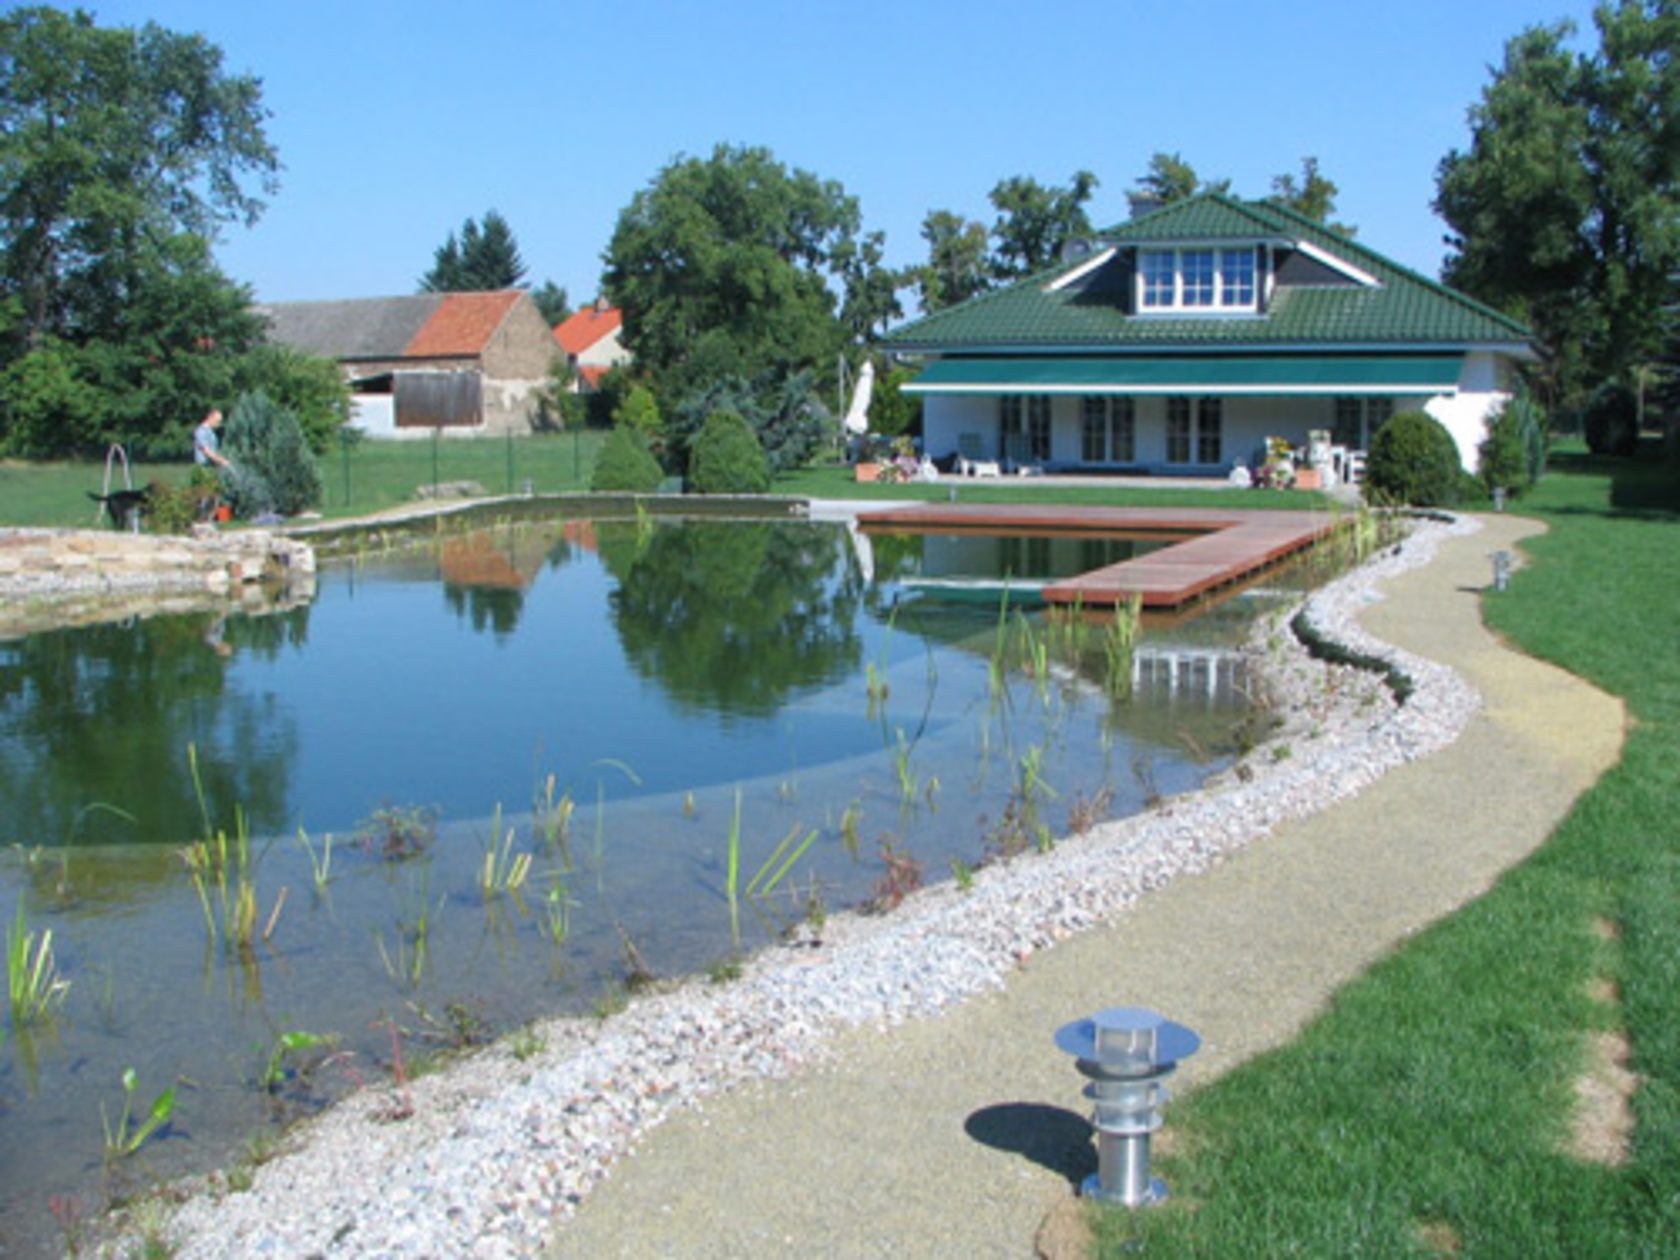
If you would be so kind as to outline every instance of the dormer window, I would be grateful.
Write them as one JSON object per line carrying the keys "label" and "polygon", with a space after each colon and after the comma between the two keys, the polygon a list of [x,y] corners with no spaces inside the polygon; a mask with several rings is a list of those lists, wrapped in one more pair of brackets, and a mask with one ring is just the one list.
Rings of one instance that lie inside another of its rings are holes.
{"label": "dormer window", "polygon": [[1150,249],[1139,252],[1139,311],[1256,311],[1256,259],[1254,246],[1233,249],[1213,248]]}

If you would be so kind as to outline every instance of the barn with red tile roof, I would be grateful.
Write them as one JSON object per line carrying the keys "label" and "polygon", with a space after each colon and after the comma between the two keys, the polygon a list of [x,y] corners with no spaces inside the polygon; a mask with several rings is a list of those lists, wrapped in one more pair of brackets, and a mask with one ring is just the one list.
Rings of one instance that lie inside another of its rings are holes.
{"label": "barn with red tile roof", "polygon": [[433,293],[387,298],[278,303],[259,308],[268,321],[270,341],[339,361],[351,381],[356,403],[353,424],[374,436],[420,436],[438,429],[465,435],[532,431],[540,423],[539,393],[561,352],[529,294],[522,289],[487,292]]}

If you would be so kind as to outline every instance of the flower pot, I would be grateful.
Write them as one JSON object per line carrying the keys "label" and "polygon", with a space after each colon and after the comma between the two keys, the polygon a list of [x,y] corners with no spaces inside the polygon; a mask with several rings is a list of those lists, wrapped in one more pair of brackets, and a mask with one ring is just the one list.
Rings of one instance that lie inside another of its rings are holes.
{"label": "flower pot", "polygon": [[1323,488],[1321,470],[1314,468],[1298,469],[1295,474],[1294,488],[1304,490],[1319,490]]}
{"label": "flower pot", "polygon": [[860,462],[855,465],[855,480],[860,483],[875,482],[880,479],[881,465],[875,462]]}
{"label": "flower pot", "polygon": [[216,507],[214,511],[214,520],[223,523],[232,521],[233,517],[231,506],[224,504]]}

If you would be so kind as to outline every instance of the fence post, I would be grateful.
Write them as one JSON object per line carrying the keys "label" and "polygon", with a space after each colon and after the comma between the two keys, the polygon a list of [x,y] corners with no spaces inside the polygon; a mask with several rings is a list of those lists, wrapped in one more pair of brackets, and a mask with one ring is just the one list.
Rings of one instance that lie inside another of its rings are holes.
{"label": "fence post", "polygon": [[432,453],[433,477],[432,481],[433,487],[433,496],[434,503],[438,496],[438,488],[440,483],[439,472],[439,449],[441,437],[441,425],[434,426],[434,432]]}
{"label": "fence post", "polygon": [[505,493],[512,496],[514,484],[514,447],[513,432],[511,428],[506,432],[506,486]]}
{"label": "fence post", "polygon": [[574,488],[580,488],[581,478],[580,455],[581,426],[573,426],[574,463],[573,474]]}

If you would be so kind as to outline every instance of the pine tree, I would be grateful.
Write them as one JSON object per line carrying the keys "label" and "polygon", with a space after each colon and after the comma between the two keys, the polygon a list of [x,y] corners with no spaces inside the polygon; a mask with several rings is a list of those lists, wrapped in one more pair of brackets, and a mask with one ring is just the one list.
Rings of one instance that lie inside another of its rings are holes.
{"label": "pine tree", "polygon": [[420,279],[420,289],[424,292],[490,291],[515,287],[527,272],[513,233],[505,218],[492,208],[486,212],[481,225],[470,217],[463,224],[458,238],[452,231],[435,253],[433,268]]}

